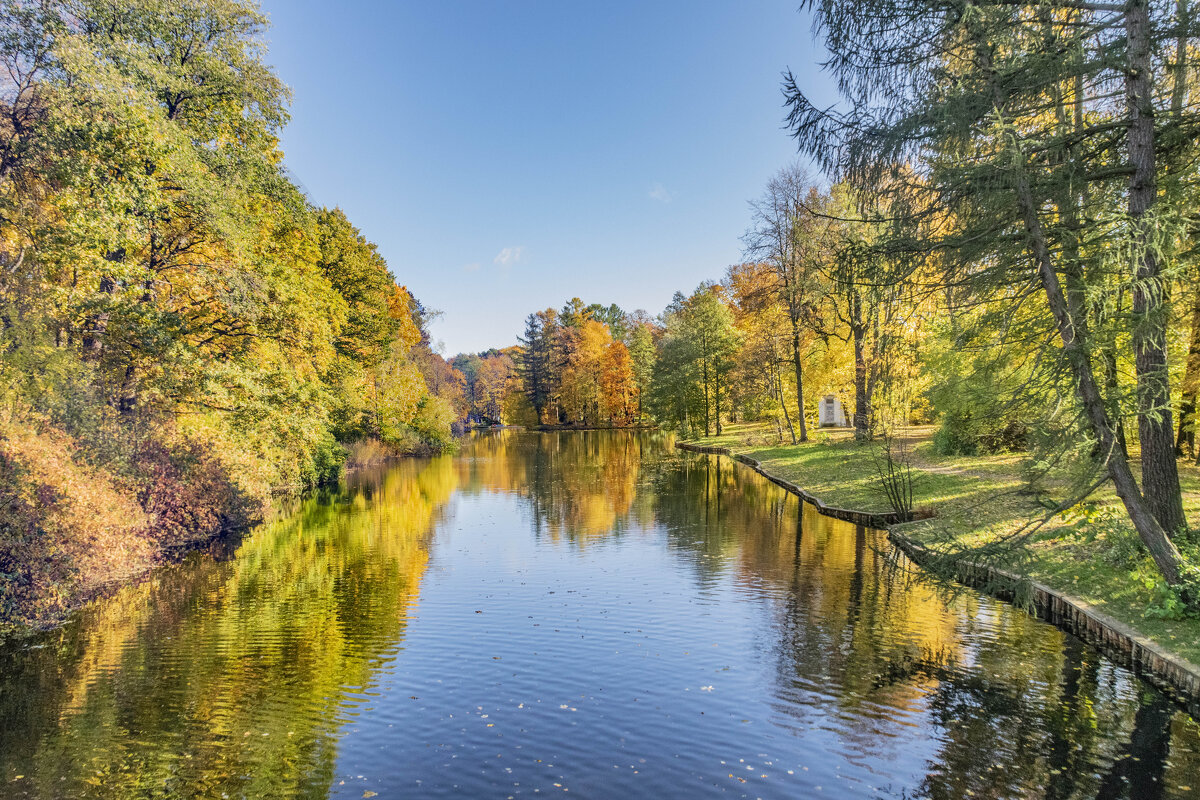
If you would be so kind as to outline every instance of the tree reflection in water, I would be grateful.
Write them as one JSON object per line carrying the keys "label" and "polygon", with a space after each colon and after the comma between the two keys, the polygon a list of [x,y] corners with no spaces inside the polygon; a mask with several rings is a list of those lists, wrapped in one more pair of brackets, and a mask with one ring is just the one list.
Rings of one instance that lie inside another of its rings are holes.
{"label": "tree reflection in water", "polygon": [[0,651],[0,775],[9,778],[0,795],[87,798],[170,796],[325,797],[333,775],[337,732],[344,719],[365,702],[373,674],[395,655],[427,561],[429,528],[456,487],[457,474],[449,457],[353,475],[348,491],[309,499],[284,518],[247,536],[234,561],[195,556],[85,611],[64,628],[41,638],[35,650],[11,645]]}
{"label": "tree reflection in water", "polygon": [[705,554],[693,563],[703,572],[733,570],[742,582],[768,584],[775,640],[762,643],[776,658],[777,724],[805,736],[816,727],[837,732],[849,760],[868,765],[879,760],[901,759],[919,725],[934,725],[939,745],[914,796],[936,798],[1158,798],[1166,785],[1194,790],[1200,778],[1199,730],[1195,721],[1157,691],[1141,683],[1081,642],[1008,606],[969,592],[948,599],[917,575],[881,533],[819,515],[815,509],[725,458],[681,456],[684,464],[657,473],[655,512],[678,548]]}
{"label": "tree reflection in water", "polygon": [[[1200,730],[1189,715],[1081,642],[1008,606],[968,591],[948,598],[917,575],[879,533],[830,519],[729,459],[682,455],[661,434],[609,432],[506,433],[477,436],[460,456],[408,461],[354,474],[341,490],[309,499],[236,543],[236,554],[197,555],[93,606],[63,629],[0,649],[0,797],[254,796],[322,797],[337,792],[346,752],[397,782],[407,772],[435,780],[438,769],[423,763],[431,729],[443,731],[442,759],[501,750],[492,724],[517,710],[480,709],[498,698],[457,695],[461,684],[517,697],[530,686],[588,698],[596,729],[623,732],[611,753],[598,737],[588,758],[615,758],[630,740],[675,768],[660,786],[720,787],[707,759],[735,740],[780,751],[760,760],[810,755],[862,796],[1080,799],[1182,797],[1200,795]],[[684,643],[739,637],[727,694],[683,693],[664,688],[698,676]],[[520,760],[535,748],[555,749],[568,737],[575,716],[538,715],[516,702],[522,736],[542,736],[505,752],[504,767],[539,775],[545,761]],[[479,529],[437,548],[433,532],[474,500],[480,510],[454,523]],[[452,787],[467,796],[497,787],[497,773],[455,774]],[[434,698],[397,709],[413,692],[393,691],[400,679],[422,683]],[[583,760],[562,769],[612,780],[611,764]],[[450,708],[494,715],[470,734]],[[464,671],[454,686],[440,680],[448,663]],[[377,739],[348,736],[370,719]],[[426,604],[417,626],[413,609],[424,582]],[[718,741],[695,740],[699,718]],[[609,706],[605,698],[622,696],[638,709]],[[406,716],[404,732],[381,722]],[[742,711],[767,725],[743,726]],[[599,674],[604,684],[575,685]]]}

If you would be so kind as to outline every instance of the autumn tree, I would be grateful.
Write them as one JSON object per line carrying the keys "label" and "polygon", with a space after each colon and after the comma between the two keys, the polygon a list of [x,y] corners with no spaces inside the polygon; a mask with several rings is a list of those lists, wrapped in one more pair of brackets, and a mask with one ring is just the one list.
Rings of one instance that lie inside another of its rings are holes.
{"label": "autumn tree", "polygon": [[751,203],[752,223],[743,238],[747,254],[770,267],[771,281],[759,289],[773,297],[774,304],[762,303],[763,307],[773,307],[785,314],[790,328],[790,353],[796,389],[796,419],[800,428],[799,441],[807,441],[808,437],[804,406],[803,366],[806,348],[813,336],[810,322],[818,293],[817,285],[821,263],[829,259],[829,219],[814,213],[818,193],[806,172],[797,164],[782,170],[771,178],[762,197]]}
{"label": "autumn tree", "polygon": [[[418,303],[398,286],[378,250],[337,210],[313,208],[286,172],[278,140],[287,116],[288,92],[265,59],[265,17],[254,3],[237,0],[10,0],[0,8],[0,232],[0,395],[9,419],[46,425],[72,440],[74,451],[123,485],[141,487],[150,508],[160,492],[198,498],[219,479],[242,498],[252,517],[280,487],[297,488],[336,476],[345,452],[340,442],[387,429],[411,433],[430,396],[421,373],[412,374],[411,341],[426,339]],[[241,512],[195,513],[194,519],[235,519]],[[446,437],[426,426],[420,436]],[[175,484],[152,477],[174,474]]]}
{"label": "autumn tree", "polygon": [[735,359],[735,382],[749,411],[756,417],[761,417],[764,407],[769,406],[774,414],[782,413],[791,442],[795,445],[797,438],[784,383],[783,367],[795,365],[787,356],[796,354],[790,347],[794,330],[780,304],[777,291],[777,271],[764,262],[747,262],[729,268],[726,278],[731,297],[736,327],[739,333],[740,349]]}
{"label": "autumn tree", "polygon": [[[862,192],[881,192],[894,217],[909,216],[921,234],[913,248],[944,253],[946,282],[969,289],[979,301],[1012,306],[1038,298],[1049,349],[1069,376],[1079,405],[1080,431],[1096,445],[1092,450],[1160,571],[1174,586],[1184,582],[1184,563],[1170,536],[1185,525],[1176,463],[1168,351],[1171,296],[1187,193],[1159,191],[1182,182],[1195,140],[1196,108],[1183,102],[1197,23],[1180,5],[1139,0],[1123,4],[973,2],[965,5],[934,0],[855,2],[824,0],[814,7],[848,111],[839,112],[811,105],[790,76],[785,83],[792,129],[804,149]],[[1134,477],[1120,419],[1128,413],[1136,420],[1143,481]],[[1135,386],[1125,393],[1109,353],[1132,362]],[[904,164],[919,164],[926,176],[920,181],[906,178]]]}
{"label": "autumn tree", "polygon": [[475,410],[485,419],[497,422],[502,421],[504,404],[514,367],[512,359],[505,353],[498,352],[481,360],[475,378]]}
{"label": "autumn tree", "polygon": [[611,341],[607,346],[601,359],[600,372],[601,405],[604,417],[613,425],[621,426],[630,424],[635,418],[639,402],[639,392],[634,371],[634,362],[626,345],[621,341]]}

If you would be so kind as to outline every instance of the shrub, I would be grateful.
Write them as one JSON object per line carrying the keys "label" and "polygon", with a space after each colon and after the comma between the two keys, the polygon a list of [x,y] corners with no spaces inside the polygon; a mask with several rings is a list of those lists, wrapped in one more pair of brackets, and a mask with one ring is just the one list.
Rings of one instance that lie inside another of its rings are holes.
{"label": "shrub", "polygon": [[152,564],[156,550],[144,534],[149,520],[133,494],[108,472],[82,462],[72,440],[60,432],[3,422],[0,426],[0,628],[19,623],[41,624],[52,621],[73,605],[105,585],[140,573]]}
{"label": "shrub", "polygon": [[932,438],[935,452],[945,455],[971,455],[1021,451],[1027,447],[1030,430],[1027,424],[1004,414],[973,413],[961,410],[953,410],[942,415],[941,425]]}
{"label": "shrub", "polygon": [[136,455],[138,501],[148,517],[147,536],[164,547],[211,539],[226,529],[243,526],[258,516],[253,510],[253,506],[234,484],[220,462],[192,442],[182,441],[167,443],[160,439],[151,439],[143,442]]}

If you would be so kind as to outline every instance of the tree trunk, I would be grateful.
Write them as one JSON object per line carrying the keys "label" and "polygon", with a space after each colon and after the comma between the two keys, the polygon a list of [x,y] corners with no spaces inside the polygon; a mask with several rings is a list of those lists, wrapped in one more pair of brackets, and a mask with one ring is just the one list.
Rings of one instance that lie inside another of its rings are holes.
{"label": "tree trunk", "polygon": [[[109,311],[105,310],[97,313],[91,325],[91,329],[84,334],[83,345],[86,352],[91,354],[95,357],[99,357],[104,347],[104,341],[110,317]],[[116,286],[114,279],[107,275],[101,277],[99,288],[100,293],[113,296]]]}
{"label": "tree trunk", "polygon": [[[84,351],[98,358],[104,347],[104,340],[111,315],[106,309],[96,315],[91,325],[91,329],[84,334],[83,339]],[[100,293],[111,296],[115,293],[116,285],[115,279],[108,275],[102,275],[100,280],[99,289]],[[122,263],[126,257],[126,249],[122,247],[105,254],[104,260],[115,263]]]}
{"label": "tree trunk", "polygon": [[1142,485],[1149,510],[1169,537],[1186,526],[1175,449],[1166,346],[1166,295],[1169,289],[1162,277],[1157,252],[1150,242],[1148,213],[1156,197],[1154,113],[1150,79],[1151,73],[1150,23],[1147,0],[1131,0],[1124,11],[1129,63],[1126,74],[1127,110],[1129,116],[1128,153],[1132,170],[1128,190],[1128,211],[1133,229],[1136,277],[1133,292],[1135,366],[1138,390],[1138,426],[1141,445]]}
{"label": "tree trunk", "polygon": [[792,357],[797,389],[797,416],[800,428],[799,441],[804,442],[808,441],[807,427],[805,417],[803,382],[802,371],[802,361],[800,353],[800,337],[797,324],[793,319],[792,326],[793,330],[792,337]]}
{"label": "tree trunk", "polygon": [[[1141,540],[1168,584],[1178,587],[1182,582],[1182,556],[1149,509],[1130,467],[1125,451],[1119,447],[1116,432],[1095,377],[1085,342],[1081,342],[1068,302],[1054,267],[1050,249],[1039,218],[1029,182],[1023,171],[1024,154],[1017,145],[1014,162],[1017,170],[1014,188],[1018,209],[1024,224],[1029,249],[1061,342],[1061,350],[1071,371],[1090,428],[1103,450],[1106,470]],[[999,110],[1006,106],[998,78],[991,66],[990,54],[980,38],[977,54],[987,73],[994,106]],[[1086,316],[1078,316],[1078,323],[1086,332]]]}
{"label": "tree trunk", "polygon": [[1190,343],[1186,363],[1185,373],[1182,381],[1180,415],[1176,440],[1176,454],[1183,455],[1185,443],[1189,454],[1200,455],[1195,449],[1195,433],[1197,401],[1200,394],[1200,284],[1196,284],[1193,291],[1192,315]]}
{"label": "tree trunk", "polygon": [[785,402],[782,382],[781,377],[777,369],[773,369],[773,376],[777,392],[791,439],[793,445],[797,443],[797,437]]}
{"label": "tree trunk", "polygon": [[714,410],[715,432],[718,437],[722,434],[720,394],[720,374],[718,369],[714,368]]}
{"label": "tree trunk", "polygon": [[861,321],[861,300],[856,294],[850,301],[855,369],[855,409],[853,422],[856,440],[865,441],[870,440],[870,403],[867,384],[867,370],[864,351],[865,331]]}
{"label": "tree trunk", "polygon": [[1181,584],[1182,556],[1149,509],[1134,477],[1124,450],[1119,447],[1115,428],[1110,418],[1086,352],[1079,340],[1057,275],[1053,268],[1050,251],[1045,239],[1027,180],[1022,176],[1017,183],[1018,201],[1041,282],[1062,343],[1062,349],[1075,379],[1077,389],[1093,433],[1099,441],[1104,453],[1106,468],[1135,528],[1159,570],[1169,584],[1175,586]]}

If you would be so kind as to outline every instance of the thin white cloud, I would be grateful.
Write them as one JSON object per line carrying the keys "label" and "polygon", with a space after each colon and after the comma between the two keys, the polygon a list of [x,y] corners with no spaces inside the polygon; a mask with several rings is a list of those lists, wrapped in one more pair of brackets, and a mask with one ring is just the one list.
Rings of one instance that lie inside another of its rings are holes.
{"label": "thin white cloud", "polygon": [[463,266],[463,270],[469,272],[475,272],[481,269],[481,263],[477,262],[473,262]]}
{"label": "thin white cloud", "polygon": [[515,246],[513,247],[505,247],[493,258],[493,263],[505,267],[510,267],[521,260],[525,246]]}
{"label": "thin white cloud", "polygon": [[663,203],[670,203],[678,194],[676,191],[670,190],[660,182],[654,182],[649,190],[648,195],[650,198]]}

